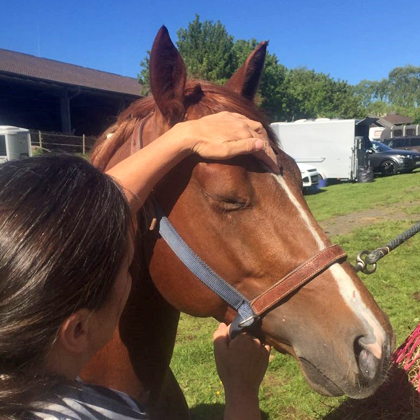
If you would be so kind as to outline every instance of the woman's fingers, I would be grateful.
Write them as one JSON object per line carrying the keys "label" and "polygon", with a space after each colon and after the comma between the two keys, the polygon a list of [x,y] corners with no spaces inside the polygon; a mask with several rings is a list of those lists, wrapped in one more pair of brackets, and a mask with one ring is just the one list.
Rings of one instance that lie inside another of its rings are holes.
{"label": "woman's fingers", "polygon": [[229,339],[228,328],[225,324],[220,324],[213,336],[214,342],[214,352],[218,374],[226,389],[231,390],[240,390],[244,391],[249,390],[257,391],[267,368],[270,350],[270,346],[262,344],[260,340],[248,334],[241,334],[237,336],[232,340]]}
{"label": "woman's fingers", "polygon": [[268,139],[267,133],[266,132],[263,126],[260,122],[250,119],[241,114],[228,112],[225,111],[217,114],[212,114],[215,115],[223,115],[226,119],[235,120],[242,122],[248,127],[255,132],[258,133],[258,137],[261,137],[261,133],[264,136]]}
{"label": "woman's fingers", "polygon": [[278,174],[280,173],[280,169],[277,161],[277,157],[273,149],[269,143],[268,142],[264,142],[264,144],[261,149],[257,150],[259,151],[254,152],[254,155],[274,172],[274,173]]}
{"label": "woman's fingers", "polygon": [[194,144],[192,148],[194,152],[207,159],[228,159],[240,155],[252,153],[270,169],[276,173],[279,173],[276,156],[270,145],[270,141],[267,134],[262,124],[256,121],[251,120],[240,114],[225,112],[219,113],[204,117],[199,120],[191,121],[182,124],[186,124],[189,129],[189,135],[193,140]]}
{"label": "woman's fingers", "polygon": [[232,157],[237,155],[248,154],[252,153],[267,167],[276,174],[280,173],[280,169],[277,161],[277,157],[268,141],[264,140],[260,138],[251,138],[247,139],[232,141],[227,143],[226,158]]}
{"label": "woman's fingers", "polygon": [[221,322],[213,335],[213,339],[215,340],[219,340],[218,342],[228,341],[229,337],[229,328],[226,324],[222,323]]}

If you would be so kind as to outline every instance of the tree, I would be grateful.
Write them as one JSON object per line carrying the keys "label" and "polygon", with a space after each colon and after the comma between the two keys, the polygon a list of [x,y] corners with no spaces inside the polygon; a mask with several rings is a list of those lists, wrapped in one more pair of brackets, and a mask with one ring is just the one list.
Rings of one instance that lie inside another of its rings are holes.
{"label": "tree", "polygon": [[149,95],[150,89],[150,75],[149,71],[150,55],[151,51],[149,49],[146,53],[146,56],[143,61],[140,62],[141,69],[140,74],[137,75],[137,77],[138,81],[141,86],[141,94],[145,96]]}
{"label": "tree", "polygon": [[356,97],[352,88],[347,82],[333,79],[328,75],[321,73],[317,73],[304,67],[288,70],[285,81],[287,92],[287,112],[288,120],[294,120],[304,118],[315,118],[319,117],[338,118],[354,118],[360,115],[361,111],[358,98]]}
{"label": "tree", "polygon": [[361,82],[353,87],[355,95],[359,100],[362,106],[366,108],[376,99],[377,83],[379,83],[375,81],[363,80]]}
{"label": "tree", "polygon": [[367,116],[368,115],[374,115],[380,117],[385,116],[389,114],[394,111],[393,107],[388,103],[384,101],[378,101],[380,100],[369,103],[366,107],[365,106]]}
{"label": "tree", "polygon": [[186,65],[187,71],[190,77],[204,79],[220,84],[224,84],[234,72],[236,62],[233,51],[234,41],[233,36],[228,34],[225,27],[219,21],[215,24],[211,21],[200,22],[198,14],[193,21],[189,24],[187,29],[179,29],[177,33],[178,37],[177,45],[180,53],[183,58]]}
{"label": "tree", "polygon": [[420,67],[416,67],[408,64],[407,66],[394,68],[389,74],[388,78],[377,81],[370,81],[364,80],[354,87],[355,93],[359,99],[367,114],[373,114],[381,116],[394,112],[411,117],[416,121],[420,121]]}
{"label": "tree", "polygon": [[410,65],[403,67],[398,67],[392,70],[389,74],[389,86],[388,84],[389,92],[389,101],[398,106],[409,108],[417,108],[420,104],[420,67],[417,67]]}

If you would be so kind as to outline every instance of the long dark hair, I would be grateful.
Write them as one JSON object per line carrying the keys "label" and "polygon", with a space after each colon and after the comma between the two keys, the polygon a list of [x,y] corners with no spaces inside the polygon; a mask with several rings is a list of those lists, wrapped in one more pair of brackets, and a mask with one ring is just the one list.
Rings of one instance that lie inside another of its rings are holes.
{"label": "long dark hair", "polygon": [[61,324],[72,313],[82,308],[94,310],[102,306],[110,295],[116,277],[127,251],[127,237],[131,224],[130,211],[123,193],[117,183],[83,159],[73,156],[57,156],[46,155],[0,165],[0,418],[16,418],[31,406],[31,402],[43,396],[59,379],[46,376],[43,370],[45,357],[55,340]]}

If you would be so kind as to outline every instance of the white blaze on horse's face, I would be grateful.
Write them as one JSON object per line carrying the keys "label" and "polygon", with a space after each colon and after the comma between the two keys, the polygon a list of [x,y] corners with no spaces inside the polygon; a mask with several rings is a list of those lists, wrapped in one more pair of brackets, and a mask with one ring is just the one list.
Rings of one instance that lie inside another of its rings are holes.
{"label": "white blaze on horse's face", "polygon": [[[336,263],[331,266],[328,270],[331,274],[337,285],[341,296],[346,304],[360,320],[370,333],[370,339],[374,338],[374,342],[364,344],[364,348],[368,350],[378,359],[382,359],[382,351],[386,338],[386,332],[363,300],[351,277],[345,271],[340,264]],[[280,175],[272,174],[276,181],[280,184],[290,201],[295,207],[310,233],[318,246],[318,251],[327,247],[327,245],[316,230],[312,220],[308,216],[307,212],[303,208],[287,184],[284,178]]]}
{"label": "white blaze on horse's face", "polygon": [[386,334],[384,330],[369,308],[366,305],[355,286],[353,281],[340,265],[335,264],[329,268],[338,286],[341,295],[346,303],[360,319],[364,325],[370,329],[372,333],[371,336],[377,340],[372,343],[365,344],[365,346],[376,358],[381,359],[382,355],[382,351],[385,341]]}
{"label": "white blaze on horse's face", "polygon": [[273,174],[274,177],[281,186],[291,202],[296,208],[298,212],[302,218],[308,229],[311,233],[316,242],[318,246],[319,251],[326,247],[326,245],[314,227],[312,222],[303,208],[288,186],[283,177],[284,176]]}

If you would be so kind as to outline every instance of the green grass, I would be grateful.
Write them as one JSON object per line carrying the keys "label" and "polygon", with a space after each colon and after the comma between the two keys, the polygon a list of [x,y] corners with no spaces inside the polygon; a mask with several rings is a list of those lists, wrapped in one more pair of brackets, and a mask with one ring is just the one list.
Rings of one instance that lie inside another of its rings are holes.
{"label": "green grass", "polygon": [[[362,184],[354,183],[350,183],[333,185],[323,189],[326,193],[311,195],[307,196],[307,201],[315,217],[319,221],[323,221],[335,216],[343,215],[368,209],[379,209],[397,205],[400,210],[405,211],[412,211],[411,206],[412,202],[418,202],[420,195],[420,173],[418,170],[410,174],[403,174],[391,177],[380,177],[376,178],[374,183],[366,183]],[[406,204],[411,205],[405,210]]]}
{"label": "green grass", "polygon": [[[193,420],[211,420],[222,418],[224,398],[223,388],[217,376],[212,351],[212,334],[217,325],[216,321],[209,319],[197,319],[182,314],[172,365],[173,370],[183,389],[191,410]],[[420,304],[418,300],[420,295],[420,234],[408,241],[379,262],[377,273],[370,276],[360,275],[378,303],[390,318],[397,337],[397,344],[401,344],[407,336],[420,321]],[[413,215],[418,214],[420,220],[420,172],[410,174],[378,179],[372,184],[343,184],[326,187],[324,193],[307,196],[307,201],[317,220],[327,220],[335,216],[372,209],[394,206],[400,211]],[[296,363],[292,358],[273,351],[271,361],[260,391],[260,406],[266,418],[273,420],[281,419],[308,420],[322,419],[332,408],[339,405],[343,398],[325,398],[312,391],[303,378]],[[365,249],[371,250],[386,243],[412,225],[410,221],[390,220],[354,230],[350,234],[334,237],[333,241],[339,243],[348,253],[350,262],[354,263],[355,257],[360,250]]]}

